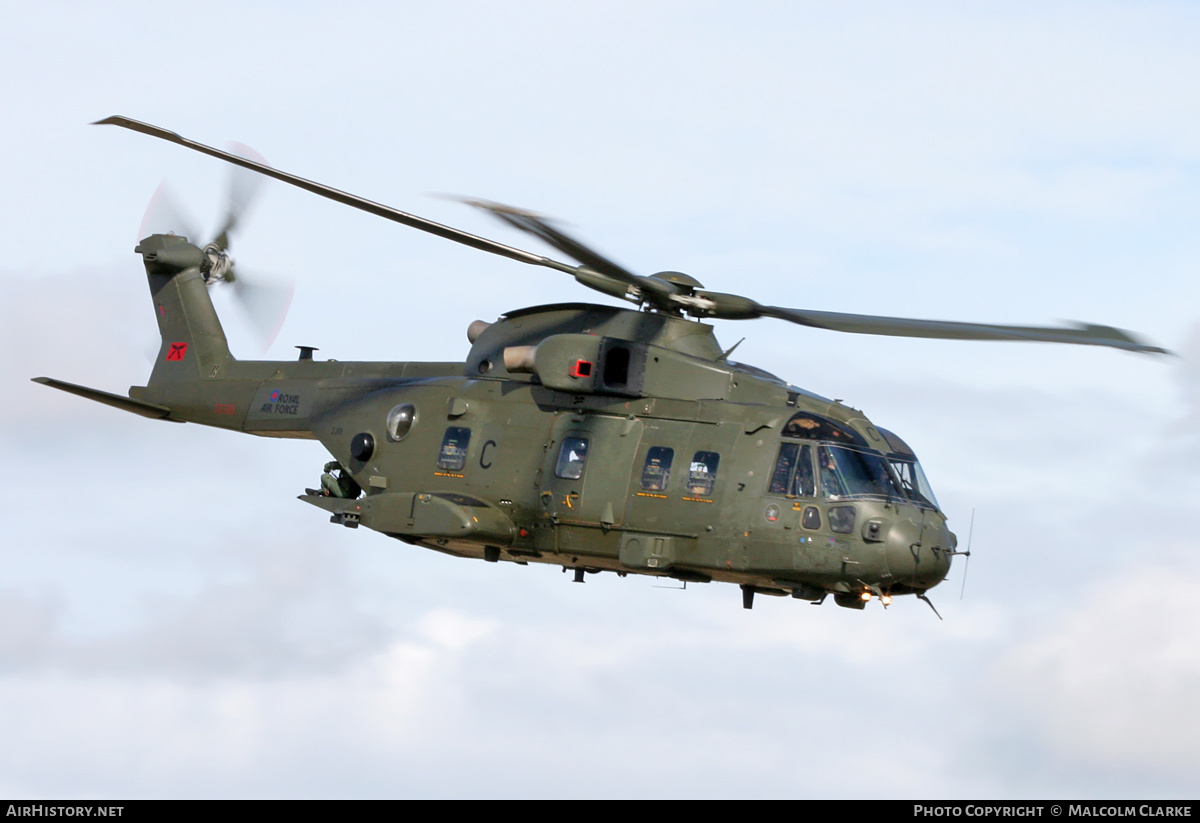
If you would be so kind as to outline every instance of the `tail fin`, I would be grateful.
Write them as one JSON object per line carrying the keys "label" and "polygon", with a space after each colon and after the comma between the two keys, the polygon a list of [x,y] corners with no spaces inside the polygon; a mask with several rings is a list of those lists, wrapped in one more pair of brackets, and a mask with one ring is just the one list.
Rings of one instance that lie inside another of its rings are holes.
{"label": "tail fin", "polygon": [[[172,235],[152,235],[142,241],[135,250],[143,256],[162,341],[148,385],[130,387],[129,398],[47,377],[34,378],[35,382],[143,416],[235,428],[241,423],[234,415],[238,406],[222,398],[228,391],[213,390],[221,381],[223,369],[234,360],[229,351],[225,335],[207,291],[205,272],[211,265],[206,253],[183,238]],[[222,399],[212,400],[213,393],[221,393]]]}
{"label": "tail fin", "polygon": [[201,401],[201,381],[217,377],[223,366],[233,360],[225,334],[209,296],[203,271],[207,259],[203,251],[183,238],[171,235],[153,235],[141,241],[135,250],[143,256],[151,294],[162,340],[148,386],[137,394],[137,398],[173,407],[194,405]]}

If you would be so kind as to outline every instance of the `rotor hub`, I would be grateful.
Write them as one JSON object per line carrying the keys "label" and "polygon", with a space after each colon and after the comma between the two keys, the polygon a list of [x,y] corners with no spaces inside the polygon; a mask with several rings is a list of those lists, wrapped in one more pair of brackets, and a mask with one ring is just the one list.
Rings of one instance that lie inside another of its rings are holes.
{"label": "rotor hub", "polygon": [[682,287],[684,293],[690,293],[695,290],[704,288],[703,284],[693,277],[685,273],[676,271],[661,271],[649,276],[649,279],[653,279],[668,283],[678,287]]}
{"label": "rotor hub", "polygon": [[206,277],[206,283],[212,283],[222,281],[231,282],[235,279],[233,273],[234,260],[228,252],[215,243],[210,243],[203,249],[206,263],[203,267]]}

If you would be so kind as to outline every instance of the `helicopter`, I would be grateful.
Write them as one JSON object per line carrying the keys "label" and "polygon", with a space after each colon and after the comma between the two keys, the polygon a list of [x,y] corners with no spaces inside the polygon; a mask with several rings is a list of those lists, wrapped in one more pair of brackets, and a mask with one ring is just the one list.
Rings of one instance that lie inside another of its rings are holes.
{"label": "helicopter", "polygon": [[204,246],[176,234],[152,234],[138,243],[162,342],[146,386],[132,386],[124,396],[47,377],[34,381],[147,418],[205,425],[267,437],[317,439],[332,456],[319,485],[298,496],[344,527],[370,529],[409,544],[464,558],[557,565],[583,583],[586,574],[649,575],[687,583],[726,582],[740,586],[743,608],[752,608],[756,594],[782,596],[862,610],[873,598],[888,606],[896,596],[913,595],[933,607],[926,593],[947,577],[954,556],[964,555],[915,453],[902,438],[849,407],[788,383],[764,370],[732,360],[704,320],[771,318],[838,332],[957,340],[1015,340],[1098,346],[1152,354],[1167,353],[1124,330],[1094,324],[1036,327],[909,319],[768,306],[742,296],[706,290],[697,279],[677,271],[634,274],[575,239],[542,215],[487,200],[464,200],[576,261],[569,264],[427,220],[120,115],[98,121],[166,140],[374,215],[489,253],[568,274],[581,284],[634,306],[567,303],[517,309],[467,327],[470,349],[464,362],[319,362],[305,345],[295,361],[237,360],[231,353],[208,289],[239,279],[227,246],[237,216],[233,210],[216,240]]}

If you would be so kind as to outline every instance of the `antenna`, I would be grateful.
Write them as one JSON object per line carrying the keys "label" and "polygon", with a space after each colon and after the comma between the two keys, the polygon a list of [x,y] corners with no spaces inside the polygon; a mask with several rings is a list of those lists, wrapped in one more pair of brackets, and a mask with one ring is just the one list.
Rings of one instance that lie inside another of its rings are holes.
{"label": "antenna", "polygon": [[971,546],[973,535],[973,528],[975,516],[975,509],[973,506],[969,529],[967,550],[963,553],[966,558],[964,565],[964,571],[960,593],[960,600],[962,600],[965,594],[965,584],[969,567],[969,558],[971,554]]}
{"label": "antenna", "polygon": [[916,595],[917,598],[927,603],[939,620],[943,620],[943,619],[928,597],[925,592],[918,592]]}
{"label": "antenna", "polygon": [[724,361],[744,342],[746,338],[744,337],[728,349],[723,352],[718,359]]}

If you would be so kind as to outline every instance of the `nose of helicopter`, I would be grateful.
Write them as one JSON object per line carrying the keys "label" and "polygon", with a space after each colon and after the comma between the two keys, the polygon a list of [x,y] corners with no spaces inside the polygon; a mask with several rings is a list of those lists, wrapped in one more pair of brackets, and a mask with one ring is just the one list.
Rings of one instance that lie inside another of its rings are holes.
{"label": "nose of helicopter", "polygon": [[886,536],[885,549],[888,569],[898,583],[922,591],[934,586],[945,578],[950,568],[950,553],[954,550],[955,538],[940,519],[936,522],[922,522],[929,519],[919,515],[914,519],[903,519],[893,525]]}

